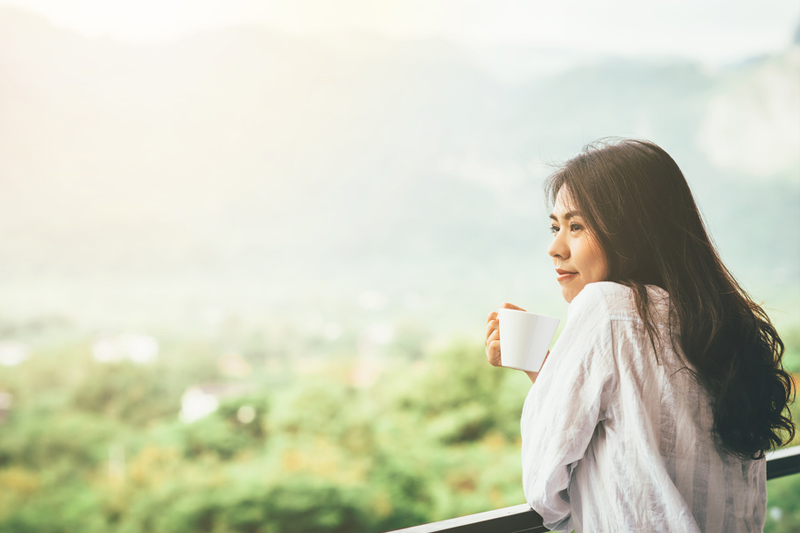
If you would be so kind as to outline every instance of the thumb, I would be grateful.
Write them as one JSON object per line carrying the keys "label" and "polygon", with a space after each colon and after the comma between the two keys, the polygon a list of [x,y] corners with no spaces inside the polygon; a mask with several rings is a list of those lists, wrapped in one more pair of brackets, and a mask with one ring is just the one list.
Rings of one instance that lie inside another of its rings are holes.
{"label": "thumb", "polygon": [[501,304],[501,308],[511,309],[513,310],[526,311],[526,310],[520,307],[515,305],[508,302],[504,302]]}

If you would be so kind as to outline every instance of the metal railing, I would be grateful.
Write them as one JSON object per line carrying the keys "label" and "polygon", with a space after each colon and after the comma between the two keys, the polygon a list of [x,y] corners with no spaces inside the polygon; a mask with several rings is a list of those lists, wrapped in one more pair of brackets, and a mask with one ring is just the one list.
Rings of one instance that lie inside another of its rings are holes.
{"label": "metal railing", "polygon": [[[542,518],[526,504],[522,504],[501,509],[405,528],[395,532],[400,533],[527,533],[549,532],[542,524]],[[767,453],[767,480],[800,473],[800,445]]]}

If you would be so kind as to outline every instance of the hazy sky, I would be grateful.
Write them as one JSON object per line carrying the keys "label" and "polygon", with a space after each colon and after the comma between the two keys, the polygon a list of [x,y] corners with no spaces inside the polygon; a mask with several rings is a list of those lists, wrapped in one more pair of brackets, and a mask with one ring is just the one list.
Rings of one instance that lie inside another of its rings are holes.
{"label": "hazy sky", "polygon": [[519,44],[566,48],[571,50],[632,55],[681,55],[713,63],[733,60],[785,48],[800,21],[800,3],[795,0],[604,0],[546,0],[294,0],[0,0],[0,5],[15,5],[44,14],[54,23],[94,36],[103,35],[133,42],[154,42],[173,39],[189,32],[244,23],[259,24],[298,34],[318,34],[350,29],[365,30],[388,36],[405,37],[434,36],[475,44]]}

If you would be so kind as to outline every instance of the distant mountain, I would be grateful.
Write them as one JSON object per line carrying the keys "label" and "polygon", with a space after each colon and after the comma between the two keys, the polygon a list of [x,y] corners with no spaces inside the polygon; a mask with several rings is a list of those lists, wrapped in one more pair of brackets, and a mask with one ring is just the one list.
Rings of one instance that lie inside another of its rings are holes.
{"label": "distant mountain", "polygon": [[[300,292],[328,284],[346,294],[373,286],[392,294],[419,292],[481,303],[508,294],[532,294],[553,283],[541,251],[548,239],[540,183],[553,163],[573,155],[587,142],[606,135],[649,137],[665,147],[680,163],[698,195],[724,255],[744,277],[762,287],[764,276],[800,291],[800,231],[795,223],[773,233],[763,212],[797,221],[800,214],[800,131],[799,44],[778,55],[716,72],[679,60],[569,59],[574,68],[542,67],[541,75],[511,77],[486,68],[488,57],[443,41],[389,41],[362,34],[306,40],[251,27],[196,35],[173,44],[137,48],[104,39],[85,39],[22,11],[3,8],[0,15],[0,286],[11,290],[48,283],[68,287],[108,280],[135,283],[193,279],[191,294],[225,293],[224,283],[235,280],[262,286],[294,283]],[[518,51],[503,67],[507,75],[522,56]]]}

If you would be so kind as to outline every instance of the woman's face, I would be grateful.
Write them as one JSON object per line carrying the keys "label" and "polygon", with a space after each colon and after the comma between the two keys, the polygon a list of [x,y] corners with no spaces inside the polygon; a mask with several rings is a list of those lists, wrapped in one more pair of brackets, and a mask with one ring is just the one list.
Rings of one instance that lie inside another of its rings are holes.
{"label": "woman's face", "polygon": [[570,303],[574,298],[587,284],[607,279],[609,272],[607,258],[590,228],[586,225],[584,217],[573,207],[567,188],[562,186],[558,193],[551,217],[551,228],[554,238],[547,252],[553,259],[556,270],[557,280],[561,286],[563,298]]}

